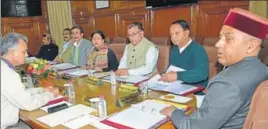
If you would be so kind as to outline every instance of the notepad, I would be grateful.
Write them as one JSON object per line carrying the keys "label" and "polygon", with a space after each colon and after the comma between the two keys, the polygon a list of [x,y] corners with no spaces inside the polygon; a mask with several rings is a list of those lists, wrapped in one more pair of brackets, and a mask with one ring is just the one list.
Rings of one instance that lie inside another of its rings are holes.
{"label": "notepad", "polygon": [[73,129],[77,129],[82,127],[86,125],[90,125],[96,127],[94,128],[103,129],[116,129],[112,127],[104,124],[100,122],[100,118],[92,115],[86,114],[84,114],[84,115],[78,118],[68,122],[64,122],[66,123],[62,124],[68,128]]}
{"label": "notepad", "polygon": [[[150,77],[144,76],[120,76],[122,77],[117,77],[117,81],[120,81],[135,84],[133,83],[138,83],[142,81],[146,80]],[[110,76],[107,76],[102,79],[109,80],[110,80]]]}
{"label": "notepad", "polygon": [[166,107],[170,106],[170,105],[162,103],[160,103],[154,100],[146,100],[142,102],[131,106],[131,107],[124,110],[116,114],[111,116],[105,120],[101,121],[104,123],[115,127],[120,129],[121,128],[131,128],[144,129],[155,128],[159,126],[167,121],[167,116],[160,114],[160,110],[161,110]]}
{"label": "notepad", "polygon": [[65,122],[70,122],[71,120],[78,119],[78,118],[83,116],[84,114],[88,114],[96,110],[94,109],[81,104],[77,104],[79,105],[75,105],[60,111],[37,118],[37,120],[51,127],[54,127],[60,124],[67,123]]}

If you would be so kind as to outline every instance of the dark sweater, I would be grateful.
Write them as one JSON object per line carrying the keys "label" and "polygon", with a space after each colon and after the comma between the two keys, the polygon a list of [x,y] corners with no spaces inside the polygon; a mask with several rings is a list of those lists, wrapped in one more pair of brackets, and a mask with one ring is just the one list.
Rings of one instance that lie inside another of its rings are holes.
{"label": "dark sweater", "polygon": [[113,51],[109,48],[108,51],[108,55],[107,53],[108,59],[108,68],[101,69],[103,70],[103,72],[107,72],[113,70],[113,71],[117,70],[119,64],[117,59]]}
{"label": "dark sweater", "polygon": [[58,54],[58,46],[56,45],[57,44],[51,43],[47,45],[42,45],[40,49],[38,55],[37,53],[36,58],[41,58],[49,61],[53,61],[54,59]]}
{"label": "dark sweater", "polygon": [[169,62],[170,65],[173,65],[181,68],[186,70],[187,71],[177,73],[177,80],[180,80],[186,83],[189,83],[195,85],[200,85],[206,87],[208,81],[209,71],[209,62],[207,54],[203,46],[198,43],[194,41],[192,41],[184,50],[181,54],[178,47],[179,46],[173,46],[171,50]]}

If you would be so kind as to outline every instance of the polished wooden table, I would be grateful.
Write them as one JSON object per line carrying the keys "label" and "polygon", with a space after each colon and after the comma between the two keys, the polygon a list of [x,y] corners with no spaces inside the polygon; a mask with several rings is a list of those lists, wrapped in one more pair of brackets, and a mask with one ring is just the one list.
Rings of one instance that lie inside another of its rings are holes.
{"label": "polished wooden table", "polygon": [[[119,97],[124,95],[125,94],[117,91],[116,95],[113,96],[111,93],[111,87],[109,83],[105,82],[104,82],[102,86],[94,86],[87,83],[88,76],[83,78],[75,78],[73,82],[75,91],[76,99],[76,104],[84,104],[84,98],[87,97],[91,98],[101,96],[99,95],[104,95],[107,105],[107,111],[108,115],[118,112],[128,107],[128,106],[121,107],[121,108],[116,106],[116,101]],[[48,113],[40,109],[33,111],[30,112],[22,110],[20,112],[20,118],[33,128],[38,129],[45,129],[50,128],[50,127],[37,120],[38,117],[43,116],[47,114]],[[59,79],[43,78],[39,80],[41,86],[42,85],[52,85],[61,87],[62,86],[67,82],[67,80]],[[196,105],[196,99],[193,94],[188,96],[193,98],[189,103],[188,101],[187,105],[193,107],[185,113],[188,115],[195,109]],[[162,92],[150,91],[149,94],[149,98],[153,99],[157,98],[162,95],[167,94],[167,93]],[[174,128],[171,122],[168,122],[159,127],[161,129],[172,129]],[[66,127],[62,125],[57,125],[59,126],[53,127],[56,129],[66,129]],[[83,127],[82,128],[82,129],[95,128],[92,126],[88,125]]]}

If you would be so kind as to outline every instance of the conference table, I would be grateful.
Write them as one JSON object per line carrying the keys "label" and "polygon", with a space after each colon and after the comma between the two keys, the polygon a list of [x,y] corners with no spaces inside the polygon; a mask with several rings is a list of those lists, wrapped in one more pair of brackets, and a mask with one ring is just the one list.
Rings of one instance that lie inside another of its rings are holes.
{"label": "conference table", "polygon": [[[107,111],[108,115],[118,112],[125,109],[131,105],[126,105],[122,107],[119,107],[115,104],[117,99],[126,94],[123,93],[118,91],[119,88],[117,88],[116,96],[111,93],[111,87],[109,83],[104,81],[103,80],[103,85],[99,86],[93,85],[87,83],[88,77],[81,77],[79,78],[73,78],[72,81],[74,86],[75,94],[75,103],[78,104],[85,104],[86,106],[85,99],[91,98],[98,97],[101,95],[103,95],[106,101],[107,105]],[[36,109],[38,110],[30,111],[20,110],[20,119],[24,121],[33,128],[36,129],[46,129],[51,128],[43,123],[37,120],[37,118],[48,114],[48,113],[40,109]],[[38,82],[39,82],[38,86],[52,86],[60,88],[58,89],[63,89],[63,85],[69,81],[67,80],[61,79],[57,79],[48,77],[46,78],[40,78]],[[188,97],[194,98],[191,100],[185,104],[191,107],[186,113],[187,115],[191,114],[196,107],[196,99],[193,94],[188,95]],[[149,91],[148,96],[146,99],[156,99],[159,97],[168,93],[156,91]],[[169,121],[159,127],[159,129],[174,129],[173,125],[171,121]],[[58,126],[52,128],[54,129],[66,129],[66,127],[62,125],[58,125]],[[92,129],[96,128],[93,126],[87,125],[83,127],[81,128],[83,129]],[[63,95],[63,90],[59,93]],[[116,84],[120,85],[121,81]]]}

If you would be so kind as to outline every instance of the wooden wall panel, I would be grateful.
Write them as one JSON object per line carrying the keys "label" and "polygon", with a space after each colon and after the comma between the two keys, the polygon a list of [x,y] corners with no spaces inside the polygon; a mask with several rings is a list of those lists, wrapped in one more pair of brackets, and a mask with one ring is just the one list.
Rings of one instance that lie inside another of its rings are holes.
{"label": "wooden wall panel", "polygon": [[165,37],[169,36],[169,29],[172,22],[176,20],[182,19],[186,20],[190,25],[191,23],[191,7],[189,6],[184,6],[180,7],[176,7],[164,9],[157,9],[152,11],[152,36],[155,37],[160,37],[164,36]]}
{"label": "wooden wall panel", "polygon": [[131,0],[119,1],[113,1],[109,0],[110,7],[102,9],[96,9],[95,5],[95,1],[72,1],[71,3],[73,19],[74,19],[75,23],[82,23],[83,27],[89,28],[88,33],[96,29],[99,29],[104,31],[106,35],[112,38],[115,36],[125,37],[127,32],[127,27],[131,22],[138,21],[143,23],[146,37],[165,37],[169,36],[169,28],[172,22],[179,19],[184,19],[189,22],[190,26],[192,30],[192,36],[200,42],[203,42],[204,37],[218,37],[219,32],[222,26],[223,21],[225,18],[230,8],[236,7],[248,9],[249,1],[201,1],[197,4],[193,5],[176,6],[172,7],[167,7],[159,9],[145,9],[145,1],[135,1]]}
{"label": "wooden wall panel", "polygon": [[28,45],[28,49],[29,53],[33,55],[37,54],[42,43],[41,44],[42,33],[49,32],[48,22],[48,18],[46,2],[42,0],[42,16],[28,17],[7,17],[1,18],[2,28],[1,27],[2,36],[4,36],[8,33],[11,32],[15,32],[20,33],[28,37],[29,42]]}
{"label": "wooden wall panel", "polygon": [[106,37],[115,37],[116,31],[117,30],[116,27],[116,20],[115,22],[116,17],[113,15],[109,16],[97,17],[93,18],[95,19],[94,22],[95,26],[94,30],[101,30],[105,33]]}

